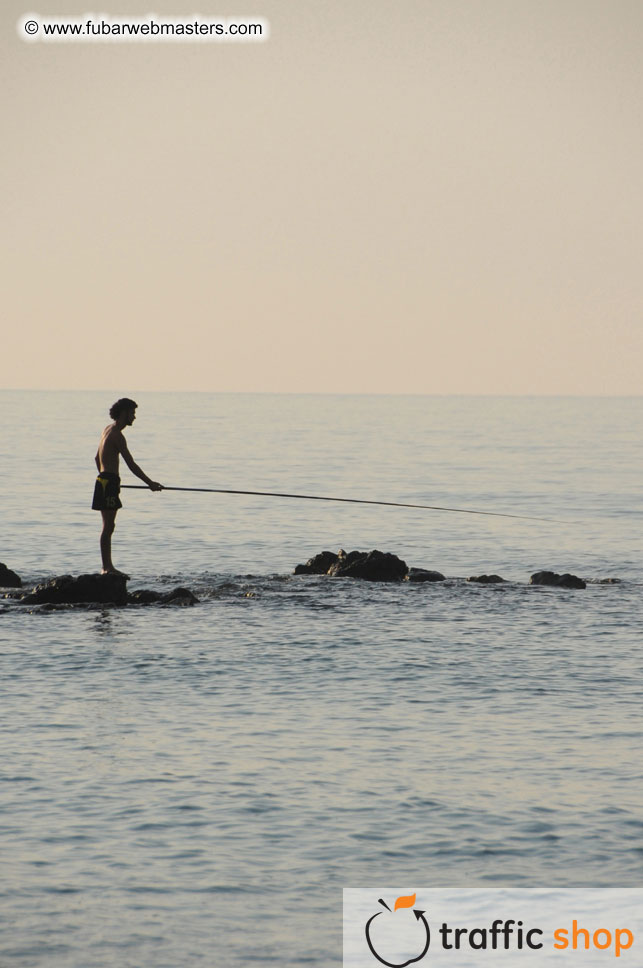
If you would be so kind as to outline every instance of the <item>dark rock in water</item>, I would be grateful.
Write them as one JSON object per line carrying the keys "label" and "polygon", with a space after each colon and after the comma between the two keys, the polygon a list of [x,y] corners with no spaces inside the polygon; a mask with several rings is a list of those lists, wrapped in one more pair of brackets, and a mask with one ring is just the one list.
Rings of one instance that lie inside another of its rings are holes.
{"label": "dark rock in water", "polygon": [[413,567],[409,569],[408,573],[405,577],[405,580],[416,583],[427,582],[440,582],[445,580],[445,576],[437,571],[429,570],[421,568],[415,568]]}
{"label": "dark rock in water", "polygon": [[0,587],[9,588],[9,587],[14,588],[22,587],[22,582],[19,576],[5,565],[4,563],[0,563]]}
{"label": "dark rock in water", "polygon": [[328,551],[323,551],[306,562],[306,564],[298,564],[294,570],[294,574],[317,574],[315,575],[327,574],[331,566],[335,564],[338,560],[338,555]]}
{"label": "dark rock in water", "polygon": [[55,577],[44,583],[36,586],[33,591],[22,598],[22,604],[39,604],[50,603],[55,604],[90,603],[124,605],[127,601],[126,577],[122,575],[108,574],[87,574],[75,578],[69,575]]}
{"label": "dark rock in water", "polygon": [[166,593],[143,589],[128,594],[126,576],[91,574],[77,577],[68,576],[59,576],[35,587],[32,591],[21,598],[21,603],[31,605],[103,604],[122,605],[130,604],[193,605],[200,601],[185,587],[178,587]]}
{"label": "dark rock in water", "polygon": [[558,585],[561,587],[576,589],[584,589],[587,587],[585,581],[577,576],[566,573],[559,577]]}
{"label": "dark rock in water", "polygon": [[377,581],[382,582],[403,580],[409,571],[406,563],[393,554],[373,550],[367,553],[353,551],[348,554],[340,551],[337,562],[330,567],[328,574],[337,577],[347,577],[358,578],[369,581]]}
{"label": "dark rock in water", "polygon": [[618,578],[606,578],[597,580],[596,584],[615,584],[623,582]]}
{"label": "dark rock in water", "polygon": [[146,605],[158,603],[163,597],[161,593],[147,589],[141,589],[127,594],[127,600],[128,604],[135,604]]}
{"label": "dark rock in water", "polygon": [[505,583],[505,579],[498,575],[494,574],[488,575],[484,574],[479,576],[472,576],[467,579],[470,582],[481,583],[486,584]]}
{"label": "dark rock in water", "polygon": [[338,553],[336,561],[329,567],[327,574],[332,575],[338,574],[338,569],[345,569],[351,566],[355,563],[366,557],[367,553],[356,550],[347,553],[344,549],[340,549]]}
{"label": "dark rock in water", "polygon": [[167,593],[162,593],[147,589],[143,589],[130,593],[127,598],[128,604],[150,605],[152,604],[188,606],[200,603],[199,599],[189,590],[183,587],[178,587]]}
{"label": "dark rock in water", "polygon": [[567,573],[560,575],[550,571],[541,571],[533,574],[530,578],[530,584],[579,589],[586,589],[586,582],[576,576]]}
{"label": "dark rock in water", "polygon": [[159,604],[182,606],[191,606],[199,603],[199,599],[188,589],[183,587],[178,587],[161,597]]}

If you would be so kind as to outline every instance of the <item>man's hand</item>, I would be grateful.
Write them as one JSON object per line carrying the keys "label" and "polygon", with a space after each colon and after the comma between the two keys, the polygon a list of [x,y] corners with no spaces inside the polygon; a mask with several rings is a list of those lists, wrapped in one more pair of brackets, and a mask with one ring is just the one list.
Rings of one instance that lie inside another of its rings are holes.
{"label": "man's hand", "polygon": [[160,491],[164,489],[163,485],[157,482],[151,481],[148,486],[151,490],[156,491]]}

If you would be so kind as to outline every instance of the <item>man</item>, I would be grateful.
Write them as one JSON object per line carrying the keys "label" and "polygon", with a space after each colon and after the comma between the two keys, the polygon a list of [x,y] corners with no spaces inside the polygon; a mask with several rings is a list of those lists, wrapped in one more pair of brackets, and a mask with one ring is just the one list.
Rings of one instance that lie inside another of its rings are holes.
{"label": "man", "polygon": [[106,427],[102,434],[95,459],[99,473],[96,480],[92,508],[101,511],[103,523],[100,544],[102,563],[102,574],[115,574],[129,577],[114,567],[111,556],[111,540],[114,529],[117,510],[122,506],[120,499],[119,455],[121,455],[130,470],[154,491],[163,490],[163,485],[150,479],[134,461],[127,446],[125,438],[122,432],[124,427],[131,426],[136,418],[137,403],[128,398],[120,398],[110,409],[109,413],[114,422]]}

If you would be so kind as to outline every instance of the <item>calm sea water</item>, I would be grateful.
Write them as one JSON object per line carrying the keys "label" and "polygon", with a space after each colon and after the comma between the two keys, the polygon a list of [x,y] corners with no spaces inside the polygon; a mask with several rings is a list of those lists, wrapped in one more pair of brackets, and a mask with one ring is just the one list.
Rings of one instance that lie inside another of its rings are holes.
{"label": "calm sea water", "polygon": [[[127,434],[131,450],[147,473],[168,485],[286,491],[414,502],[542,516],[552,523],[401,509],[221,495],[126,491],[114,539],[114,562],[133,576],[129,588],[189,586],[202,598],[195,608],[29,610],[0,599],[0,861],[0,964],[18,968],[184,968],[194,966],[341,965],[341,888],[385,883],[456,886],[639,886],[643,880],[642,666],[643,574],[639,534],[643,518],[643,399],[572,399],[221,395],[140,394],[138,420]],[[2,392],[1,559],[30,583],[46,576],[98,570],[98,515],[90,510],[96,444],[115,393]],[[291,575],[294,566],[322,549],[394,551],[412,565],[438,569],[449,577],[440,585],[382,585]],[[542,568],[575,573],[591,582],[584,592],[528,587],[529,574]],[[476,586],[464,578],[494,571],[510,581],[504,586]]]}

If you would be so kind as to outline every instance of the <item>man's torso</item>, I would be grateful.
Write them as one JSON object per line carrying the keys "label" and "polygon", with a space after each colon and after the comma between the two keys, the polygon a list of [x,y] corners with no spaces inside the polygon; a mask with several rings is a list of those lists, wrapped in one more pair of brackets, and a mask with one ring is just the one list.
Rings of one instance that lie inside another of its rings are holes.
{"label": "man's torso", "polygon": [[119,474],[119,454],[124,441],[122,432],[113,425],[109,425],[103,432],[98,449],[98,455],[100,466],[100,471],[110,472],[115,474]]}

